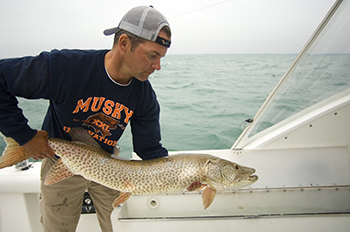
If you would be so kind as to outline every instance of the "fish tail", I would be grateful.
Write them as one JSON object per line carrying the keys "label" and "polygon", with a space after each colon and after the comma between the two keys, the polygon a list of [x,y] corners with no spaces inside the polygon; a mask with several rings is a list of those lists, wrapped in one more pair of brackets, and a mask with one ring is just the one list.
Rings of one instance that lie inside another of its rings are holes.
{"label": "fish tail", "polygon": [[25,160],[30,158],[30,157],[27,151],[22,147],[13,139],[9,137],[4,136],[0,133],[3,137],[6,144],[6,146],[0,158],[0,169],[7,167],[9,167]]}

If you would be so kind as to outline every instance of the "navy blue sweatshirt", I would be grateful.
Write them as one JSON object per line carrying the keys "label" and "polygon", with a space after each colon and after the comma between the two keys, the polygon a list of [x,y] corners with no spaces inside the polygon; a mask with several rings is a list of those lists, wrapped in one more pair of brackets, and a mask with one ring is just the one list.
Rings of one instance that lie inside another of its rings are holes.
{"label": "navy blue sweatshirt", "polygon": [[48,99],[50,104],[43,123],[42,129],[47,131],[52,138],[70,139],[69,130],[74,127],[84,127],[99,143],[104,150],[111,152],[130,121],[134,150],[142,159],[151,159],[167,155],[167,150],[160,144],[159,106],[155,93],[149,81],[141,82],[134,77],[128,85],[120,85],[116,83],[109,77],[104,65],[104,60],[107,50],[91,51],[75,50],[54,50],[50,52],[44,52],[35,57],[28,57],[0,60],[0,131],[6,136],[14,138],[19,144],[23,145],[36,135],[36,131],[29,127],[26,119],[17,105],[17,100],[15,96],[23,97],[29,99]]}

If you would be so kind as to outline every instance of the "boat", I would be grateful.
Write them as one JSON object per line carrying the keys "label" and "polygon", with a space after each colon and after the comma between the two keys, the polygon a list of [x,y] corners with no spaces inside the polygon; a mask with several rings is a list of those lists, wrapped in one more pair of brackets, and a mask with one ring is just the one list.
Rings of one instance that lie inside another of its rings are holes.
{"label": "boat", "polygon": [[[219,192],[208,210],[203,210],[200,192],[190,192],[168,193],[153,195],[134,195],[124,204],[113,211],[112,216],[114,231],[204,231],[212,231],[217,229],[223,231],[349,231],[350,223],[350,68],[350,0],[337,0],[288,70],[263,104],[253,119],[247,121],[248,125],[230,149],[216,150],[171,152],[170,156],[177,153],[207,153],[245,165],[256,169],[259,180],[248,188]],[[23,171],[11,167],[0,171],[0,232],[19,231],[41,231],[39,205],[40,181],[39,182],[40,163],[36,163],[33,168]],[[77,231],[100,231],[91,199],[86,195]]]}

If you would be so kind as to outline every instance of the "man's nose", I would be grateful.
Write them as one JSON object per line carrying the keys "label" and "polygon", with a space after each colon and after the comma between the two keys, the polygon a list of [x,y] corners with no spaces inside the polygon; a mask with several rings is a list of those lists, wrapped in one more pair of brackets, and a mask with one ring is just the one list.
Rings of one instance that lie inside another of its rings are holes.
{"label": "man's nose", "polygon": [[162,60],[158,59],[152,64],[152,68],[154,68],[154,69],[159,71],[161,68],[161,61]]}

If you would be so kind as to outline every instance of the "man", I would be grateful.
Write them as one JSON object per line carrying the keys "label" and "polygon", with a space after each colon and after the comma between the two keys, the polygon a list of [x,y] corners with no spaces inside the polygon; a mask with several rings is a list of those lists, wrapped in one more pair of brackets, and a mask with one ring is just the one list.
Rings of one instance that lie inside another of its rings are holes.
{"label": "man", "polygon": [[[160,59],[164,57],[170,45],[171,33],[169,25],[165,17],[152,7],[141,6],[133,8],[123,17],[118,27],[103,31],[105,35],[115,34],[113,49],[98,51],[67,50],[44,52],[37,56],[0,60],[0,130],[5,136],[12,137],[21,145],[36,159],[43,159],[41,174],[41,212],[44,231],[75,231],[79,219],[83,196],[85,189],[89,191],[95,206],[102,231],[112,231],[110,216],[112,210],[112,202],[120,193],[93,182],[85,180],[82,176],[74,176],[58,183],[48,186],[42,184],[46,174],[57,159],[54,153],[47,143],[48,137],[61,138],[70,140],[69,132],[70,128],[83,126],[99,143],[103,149],[112,153],[116,144],[129,122],[131,123],[134,151],[143,159],[150,159],[166,156],[168,151],[160,145],[159,105],[148,78],[155,70],[160,70]],[[50,100],[50,104],[41,131],[34,130],[28,126],[27,121],[18,107],[15,96],[33,99],[42,98]]]}

